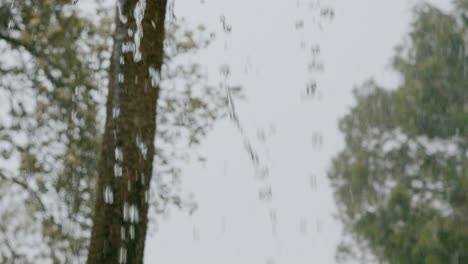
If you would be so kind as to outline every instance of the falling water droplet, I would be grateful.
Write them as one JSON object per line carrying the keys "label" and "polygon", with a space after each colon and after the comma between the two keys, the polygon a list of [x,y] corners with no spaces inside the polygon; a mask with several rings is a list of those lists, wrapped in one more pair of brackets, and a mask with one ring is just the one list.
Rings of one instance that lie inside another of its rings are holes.
{"label": "falling water droplet", "polygon": [[160,73],[154,68],[150,66],[148,69],[149,71],[151,82],[151,86],[153,87],[157,87],[159,85],[161,77],[160,78]]}
{"label": "falling water droplet", "polygon": [[227,33],[230,33],[232,29],[232,26],[226,22],[226,18],[223,14],[220,18],[221,23],[223,28],[223,31]]}
{"label": "falling water droplet", "polygon": [[312,137],[312,143],[315,148],[320,148],[322,146],[323,142],[323,137],[321,133],[319,132],[315,132]]}
{"label": "falling water droplet", "polygon": [[145,181],[145,177],[143,173],[141,175],[141,184],[144,186],[146,184]]}
{"label": "falling water droplet", "polygon": [[307,233],[307,221],[303,216],[300,220],[300,233],[305,234]]}
{"label": "falling water droplet", "polygon": [[134,240],[135,236],[135,229],[134,225],[130,225],[129,231],[130,235],[130,239],[133,240]]}
{"label": "falling water droplet", "polygon": [[104,190],[104,199],[105,203],[112,204],[113,202],[113,192],[111,188],[107,185]]}
{"label": "falling water droplet", "polygon": [[259,190],[259,199],[262,200],[267,201],[271,201],[272,197],[272,191],[271,186],[267,186]]}
{"label": "falling water droplet", "polygon": [[123,173],[122,167],[118,164],[114,164],[114,173],[115,177],[121,177]]}
{"label": "falling water droplet", "polygon": [[117,5],[118,13],[120,21],[124,24],[128,23],[127,22],[127,17],[123,15],[121,5],[119,0],[117,3]]}
{"label": "falling water droplet", "polygon": [[125,240],[125,235],[126,237],[125,232],[125,227],[123,226],[121,226],[121,240]]}
{"label": "falling water droplet", "polygon": [[193,227],[193,233],[192,231],[193,239],[195,240],[199,240],[200,238],[199,229],[197,227]]}
{"label": "falling water droplet", "polygon": [[123,220],[126,221],[128,220],[129,214],[129,207],[127,202],[124,202],[123,211]]}
{"label": "falling water droplet", "polygon": [[147,189],[145,192],[145,202],[148,203],[149,201],[149,197],[150,199],[149,195],[150,197],[149,192]]}
{"label": "falling water droplet", "polygon": [[140,47],[141,39],[143,36],[143,29],[142,22],[143,20],[146,7],[146,0],[139,0],[135,6],[134,11],[134,16],[137,28],[134,37],[135,48],[134,53],[134,62],[139,62],[141,59],[142,53],[141,55]]}
{"label": "falling water droplet", "polygon": [[316,189],[317,185],[317,179],[316,174],[315,176],[314,174],[310,176],[310,186],[314,189]]}
{"label": "falling water droplet", "polygon": [[119,263],[126,263],[127,261],[127,251],[125,247],[121,247],[119,251]]}
{"label": "falling water droplet", "polygon": [[316,92],[317,88],[317,84],[316,81],[313,80],[309,82],[306,87],[306,95],[309,96],[314,96]]}
{"label": "falling water droplet", "polygon": [[304,21],[302,20],[297,20],[295,26],[296,30],[300,30],[304,28]]}
{"label": "falling water droplet", "polygon": [[119,147],[115,147],[115,159],[118,161],[123,161],[123,153],[121,148]]}
{"label": "falling water droplet", "polygon": [[230,69],[229,65],[224,65],[226,64],[220,66],[220,71],[223,77],[227,78],[228,76],[229,78],[230,73]]}
{"label": "falling water droplet", "polygon": [[119,117],[120,115],[120,108],[116,107],[113,107],[112,113],[112,117],[115,119]]}

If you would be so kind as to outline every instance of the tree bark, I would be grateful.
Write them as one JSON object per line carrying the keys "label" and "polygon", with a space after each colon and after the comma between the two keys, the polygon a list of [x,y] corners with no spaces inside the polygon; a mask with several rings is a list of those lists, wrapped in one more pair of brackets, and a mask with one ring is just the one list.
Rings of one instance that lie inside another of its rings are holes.
{"label": "tree bark", "polygon": [[[154,140],[156,128],[156,107],[159,91],[158,83],[151,78],[150,71],[159,73],[163,60],[164,25],[167,0],[118,0],[119,7],[116,14],[116,25],[109,77],[108,95],[106,109],[107,115],[99,165],[95,209],[87,263],[143,263],[145,241],[147,228],[148,198],[153,167],[154,147]],[[142,21],[140,25],[138,11],[144,9]],[[138,44],[139,33],[143,33]]]}

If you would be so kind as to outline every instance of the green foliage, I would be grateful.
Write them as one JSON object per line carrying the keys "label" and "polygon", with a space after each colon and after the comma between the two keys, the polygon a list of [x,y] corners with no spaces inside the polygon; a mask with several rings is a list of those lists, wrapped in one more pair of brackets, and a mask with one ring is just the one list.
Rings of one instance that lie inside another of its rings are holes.
{"label": "green foliage", "polygon": [[371,261],[386,263],[468,263],[468,65],[468,56],[466,50],[467,25],[466,14],[467,1],[457,1],[459,8],[455,14],[447,14],[429,5],[418,6],[416,16],[409,38],[410,42],[408,46],[397,48],[397,54],[394,59],[394,67],[403,77],[402,84],[395,90],[385,90],[371,80],[355,91],[356,105],[340,122],[340,129],[345,135],[346,147],[334,160],[329,173],[339,210],[339,217],[345,225],[346,233],[354,240],[340,245],[337,257],[342,258],[354,256],[364,262],[371,255]]}

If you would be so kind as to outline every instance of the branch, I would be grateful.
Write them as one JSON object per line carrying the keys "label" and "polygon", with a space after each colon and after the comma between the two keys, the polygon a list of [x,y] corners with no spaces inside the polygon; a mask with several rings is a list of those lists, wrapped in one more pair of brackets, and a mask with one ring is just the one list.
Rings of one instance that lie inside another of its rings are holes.
{"label": "branch", "polygon": [[37,201],[41,208],[44,212],[47,212],[46,206],[45,205],[36,191],[31,188],[28,184],[17,179],[8,177],[0,170],[0,178],[1,178],[12,183],[16,184],[21,187],[32,195]]}

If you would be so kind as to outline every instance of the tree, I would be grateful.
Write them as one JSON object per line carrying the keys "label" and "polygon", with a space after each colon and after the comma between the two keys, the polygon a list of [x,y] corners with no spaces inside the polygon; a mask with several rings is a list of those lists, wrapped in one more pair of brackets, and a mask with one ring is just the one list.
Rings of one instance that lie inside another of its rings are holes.
{"label": "tree", "polygon": [[[101,115],[108,77],[111,37],[114,21],[110,18],[114,13],[96,2],[95,17],[84,13],[69,0],[55,1],[0,1],[0,101],[0,149],[2,156],[0,160],[0,219],[0,262],[83,263],[87,257],[93,213],[92,207],[96,197],[106,194],[95,190],[102,129]],[[154,163],[158,169],[153,178],[158,184],[151,187],[156,195],[149,196],[148,202],[154,213],[161,213],[171,204],[192,210],[195,203],[183,199],[177,188],[180,172],[176,162],[187,157],[174,150],[175,144],[179,149],[198,143],[215,121],[226,114],[226,99],[221,89],[206,83],[206,77],[197,63],[189,64],[180,59],[208,45],[213,36],[207,33],[204,27],[188,27],[181,18],[166,24],[165,65],[161,72],[161,88],[157,110],[157,151]],[[134,63],[132,57],[126,65]]]}
{"label": "tree", "polygon": [[[345,230],[355,241],[345,241],[339,246],[338,257],[354,256],[359,257],[356,253],[363,253],[361,263],[369,256],[380,263],[468,263],[468,89],[468,57],[466,47],[468,1],[456,1],[457,11],[449,14],[427,4],[419,6],[416,10],[408,45],[397,49],[397,54],[394,59],[394,68],[402,75],[402,82],[396,90],[384,89],[371,80],[355,91],[356,105],[339,123],[340,130],[345,134],[346,147],[334,160],[329,173],[339,210],[339,217],[345,225]],[[363,251],[355,252],[353,245]]]}
{"label": "tree", "polygon": [[159,94],[159,76],[163,61],[165,29],[166,0],[150,1],[123,0],[118,3],[119,7],[115,31],[109,78],[109,90],[106,109],[106,121],[98,174],[96,202],[93,220],[93,226],[87,263],[142,263],[147,229],[147,222],[149,186],[153,174],[154,140],[156,129],[156,104]]}

